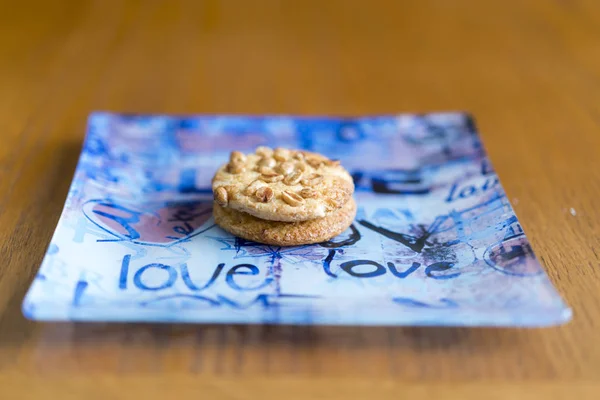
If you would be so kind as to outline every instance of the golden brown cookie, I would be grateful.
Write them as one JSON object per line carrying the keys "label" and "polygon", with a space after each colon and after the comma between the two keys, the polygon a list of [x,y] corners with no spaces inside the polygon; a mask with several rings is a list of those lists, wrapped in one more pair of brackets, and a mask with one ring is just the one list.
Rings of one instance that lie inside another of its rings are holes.
{"label": "golden brown cookie", "polygon": [[284,222],[263,220],[243,212],[222,207],[216,201],[213,206],[213,215],[216,223],[225,230],[239,237],[261,243],[280,246],[291,246],[324,242],[340,234],[350,226],[356,214],[357,205],[351,198],[343,207],[330,213],[324,218],[298,222]]}
{"label": "golden brown cookie", "polygon": [[231,153],[230,161],[219,168],[212,181],[212,188],[217,202],[221,206],[244,212],[265,220],[293,222],[322,218],[346,204],[354,192],[353,180],[349,173],[337,162],[315,153],[278,148],[274,150],[266,147],[258,147],[255,153],[246,155],[236,151]]}

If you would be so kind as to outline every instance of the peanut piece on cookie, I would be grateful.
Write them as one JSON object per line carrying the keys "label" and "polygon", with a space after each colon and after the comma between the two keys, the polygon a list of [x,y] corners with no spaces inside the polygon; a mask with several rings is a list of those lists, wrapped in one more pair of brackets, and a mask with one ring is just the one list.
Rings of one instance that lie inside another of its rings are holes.
{"label": "peanut piece on cookie", "polygon": [[259,201],[263,203],[267,203],[271,201],[274,197],[274,193],[272,189],[268,186],[264,186],[256,190],[255,194],[255,198]]}
{"label": "peanut piece on cookie", "polygon": [[227,206],[228,200],[228,194],[227,190],[223,187],[220,187],[215,190],[214,194],[214,198],[215,200],[219,205],[224,207]]}
{"label": "peanut piece on cookie", "polygon": [[304,199],[299,195],[293,192],[289,191],[285,191],[281,194],[281,198],[288,204],[292,206],[298,206],[304,202]]}

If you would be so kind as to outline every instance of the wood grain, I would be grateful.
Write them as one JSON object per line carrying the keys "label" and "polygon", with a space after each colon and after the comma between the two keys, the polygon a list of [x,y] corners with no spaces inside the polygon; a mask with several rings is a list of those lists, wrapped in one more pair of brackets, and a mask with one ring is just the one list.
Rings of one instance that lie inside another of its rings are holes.
{"label": "wood grain", "polygon": [[[290,398],[445,398],[597,398],[600,391],[600,348],[597,344],[600,315],[600,8],[595,0],[428,1],[193,1],[20,1],[0,1],[0,312],[0,398],[147,398],[204,396],[211,399]],[[39,265],[61,211],[80,150],[87,114],[96,109],[145,112],[213,113],[365,114],[467,109],[475,115],[486,147],[534,248],[556,286],[574,310],[574,320],[566,326],[547,329],[458,329],[112,325],[102,324],[39,324],[25,321],[20,312],[22,298]]]}

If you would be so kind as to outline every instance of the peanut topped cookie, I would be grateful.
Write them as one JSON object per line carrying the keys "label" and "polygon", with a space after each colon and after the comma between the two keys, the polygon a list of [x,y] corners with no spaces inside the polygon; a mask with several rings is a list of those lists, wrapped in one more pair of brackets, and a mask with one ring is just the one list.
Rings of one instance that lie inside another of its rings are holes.
{"label": "peanut topped cookie", "polygon": [[273,150],[267,147],[258,147],[255,153],[246,155],[237,151],[231,153],[229,162],[219,168],[212,181],[212,188],[216,202],[221,206],[244,212],[264,220],[292,222],[321,218],[345,205],[352,196],[354,189],[352,178],[349,174],[338,162],[316,153],[279,148]]}
{"label": "peanut topped cookie", "polygon": [[351,224],[356,214],[357,205],[351,198],[342,208],[330,213],[326,217],[312,220],[289,223],[291,222],[270,221],[257,218],[248,214],[214,204],[213,213],[215,221],[221,228],[236,236],[257,242],[279,246],[293,246],[323,242],[329,240],[345,231]]}

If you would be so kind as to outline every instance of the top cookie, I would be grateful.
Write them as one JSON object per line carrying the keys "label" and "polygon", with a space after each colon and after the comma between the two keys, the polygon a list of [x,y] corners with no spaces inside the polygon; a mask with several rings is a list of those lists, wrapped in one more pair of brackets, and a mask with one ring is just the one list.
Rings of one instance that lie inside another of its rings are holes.
{"label": "top cookie", "polygon": [[265,220],[292,222],[309,220],[324,217],[330,212],[341,208],[352,196],[354,189],[352,177],[337,161],[329,159],[317,153],[279,148],[273,150],[267,147],[258,147],[255,153],[246,155],[237,151],[231,153],[229,162],[220,167],[213,178],[212,184],[215,200],[220,205],[244,212]]}

